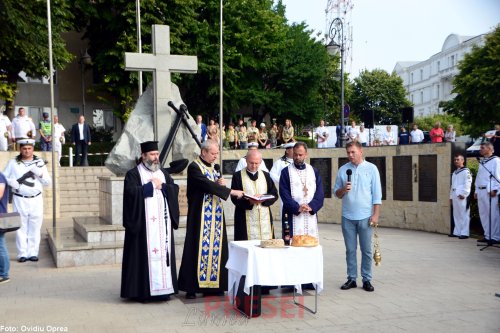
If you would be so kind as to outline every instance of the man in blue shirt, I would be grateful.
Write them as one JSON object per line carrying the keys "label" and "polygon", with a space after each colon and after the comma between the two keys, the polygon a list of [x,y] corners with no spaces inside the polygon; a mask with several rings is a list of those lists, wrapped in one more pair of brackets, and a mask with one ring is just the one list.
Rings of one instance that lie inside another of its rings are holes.
{"label": "man in blue shirt", "polygon": [[382,195],[379,171],[375,165],[363,159],[363,152],[361,144],[357,142],[351,142],[346,145],[346,149],[349,162],[344,165],[339,169],[333,191],[336,197],[342,200],[342,231],[346,248],[347,276],[348,280],[340,289],[345,290],[357,287],[356,283],[357,273],[357,238],[359,234],[360,249],[362,254],[361,265],[361,273],[364,290],[371,292],[374,288],[371,283],[372,275],[372,232],[371,225],[378,225]]}

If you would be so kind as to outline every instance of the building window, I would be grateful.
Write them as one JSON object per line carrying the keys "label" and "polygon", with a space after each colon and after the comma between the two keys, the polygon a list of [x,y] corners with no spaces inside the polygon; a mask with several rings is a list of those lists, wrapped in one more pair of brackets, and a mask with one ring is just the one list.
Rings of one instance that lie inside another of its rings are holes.
{"label": "building window", "polygon": [[412,103],[413,105],[414,101],[414,96],[412,93],[410,96],[410,100]]}
{"label": "building window", "polygon": [[414,82],[414,79],[413,72],[411,74],[411,84],[415,83]]}
{"label": "building window", "polygon": [[438,85],[440,84],[436,85],[436,98],[439,99],[440,97],[440,85]]}
{"label": "building window", "polygon": [[423,69],[420,69],[420,81],[424,80],[423,79]]}
{"label": "building window", "polygon": [[437,70],[439,73],[440,69],[440,61],[437,61]]}
{"label": "building window", "polygon": [[451,57],[451,66],[454,67],[455,65],[455,57],[453,54]]}
{"label": "building window", "polygon": [[112,111],[112,110],[93,109],[93,123],[95,128],[99,128],[107,130],[113,130],[115,127],[115,117]]}
{"label": "building window", "polygon": [[420,99],[422,105],[424,102],[424,94],[422,90],[420,93]]}

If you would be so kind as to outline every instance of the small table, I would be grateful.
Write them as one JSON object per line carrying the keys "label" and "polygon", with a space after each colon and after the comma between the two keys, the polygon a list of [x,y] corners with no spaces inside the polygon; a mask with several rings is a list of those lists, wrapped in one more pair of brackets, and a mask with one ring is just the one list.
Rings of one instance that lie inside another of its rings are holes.
{"label": "small table", "polygon": [[[251,296],[251,302],[253,302],[253,290],[252,286],[257,285],[273,286],[280,285],[294,285],[295,287],[293,295],[295,304],[313,313],[317,313],[317,296],[323,289],[323,254],[321,246],[307,247],[263,248],[260,247],[260,240],[252,240],[248,241],[232,241],[229,245],[229,257],[226,267],[229,271],[228,286],[228,294],[234,305],[234,300],[237,290],[237,286],[242,276],[246,276],[244,288],[244,292]],[[301,284],[312,283],[315,288],[315,308],[313,310],[300,303],[295,301],[295,289],[298,293],[302,293]],[[251,304],[250,311],[252,311],[253,304]],[[253,313],[250,312],[250,319]]]}

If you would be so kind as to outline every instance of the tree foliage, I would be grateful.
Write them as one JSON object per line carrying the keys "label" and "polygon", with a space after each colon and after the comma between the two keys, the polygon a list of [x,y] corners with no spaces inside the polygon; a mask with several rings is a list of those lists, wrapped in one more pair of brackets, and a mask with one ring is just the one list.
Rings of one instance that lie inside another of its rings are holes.
{"label": "tree foliage", "polygon": [[[12,116],[12,105],[17,87],[18,73],[24,71],[29,77],[36,77],[49,76],[48,26],[47,21],[47,2],[39,0],[1,0],[0,5],[0,14],[2,30],[0,37],[0,71],[5,75],[2,86],[3,93],[0,97],[5,98],[9,115]],[[72,60],[71,54],[66,50],[65,43],[61,36],[61,33],[72,29],[72,14],[67,0],[53,0],[51,7],[53,61],[55,69],[61,69]]]}
{"label": "tree foliage", "polygon": [[411,102],[407,100],[405,91],[402,79],[394,73],[390,74],[383,70],[379,69],[370,71],[366,70],[362,71],[358,77],[354,79],[354,83],[351,106],[351,112],[360,119],[364,111],[369,110],[374,110],[375,123],[384,124],[400,124],[402,119],[401,115],[400,108],[411,106]]}
{"label": "tree foliage", "polygon": [[470,53],[466,54],[458,66],[459,74],[453,78],[453,84],[454,87],[452,92],[457,94],[453,100],[441,103],[441,104],[448,113],[458,116],[471,126],[471,135],[476,136],[484,131],[493,128],[494,123],[500,123],[500,24],[494,31],[487,35],[485,39],[485,44],[481,47],[475,46]]}

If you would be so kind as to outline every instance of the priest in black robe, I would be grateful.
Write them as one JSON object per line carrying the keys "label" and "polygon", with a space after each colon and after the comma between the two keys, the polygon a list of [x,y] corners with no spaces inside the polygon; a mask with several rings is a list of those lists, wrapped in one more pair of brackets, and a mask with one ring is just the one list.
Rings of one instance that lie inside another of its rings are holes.
{"label": "priest in black robe", "polygon": [[244,191],[245,193],[255,197],[259,197],[263,195],[272,195],[274,198],[262,201],[251,199],[244,197],[240,199],[233,197],[231,199],[235,206],[234,221],[235,227],[234,238],[235,241],[246,240],[265,240],[274,238],[273,220],[270,206],[278,200],[278,192],[274,183],[269,173],[258,169],[262,159],[261,151],[255,150],[249,150],[246,156],[247,166],[244,170],[237,171],[232,178],[231,188]]}
{"label": "priest in black robe", "polygon": [[196,298],[196,293],[201,293],[205,295],[223,295],[228,286],[228,273],[225,267],[228,257],[228,242],[222,204],[221,200],[227,200],[230,195],[240,197],[244,196],[242,191],[227,189],[225,179],[221,177],[220,170],[214,164],[219,155],[219,146],[217,142],[208,139],[201,145],[201,155],[188,166],[187,185],[188,212],[186,234],[182,259],[179,275],[179,289],[186,292],[186,298],[191,299]]}
{"label": "priest in black robe", "polygon": [[124,183],[123,208],[123,225],[125,229],[125,239],[123,252],[121,297],[142,302],[169,300],[170,295],[178,292],[173,229],[178,229],[179,217],[178,193],[179,188],[165,169],[160,167],[158,146],[156,141],[149,141],[141,144],[141,159],[137,166],[127,172]]}

